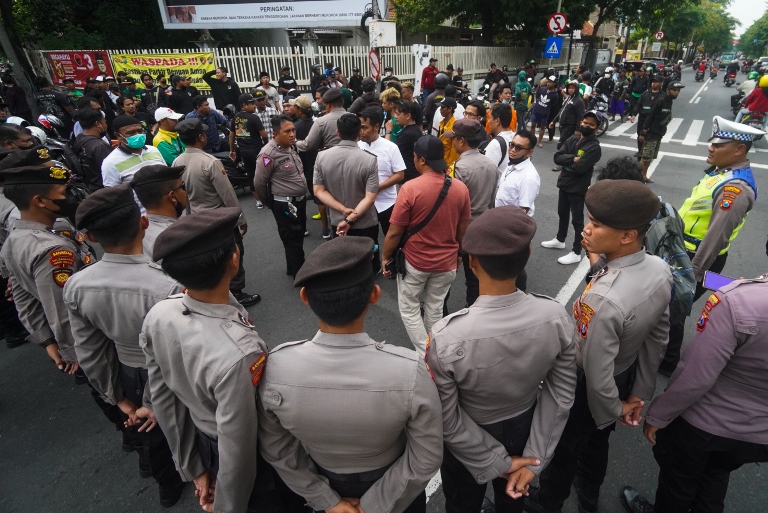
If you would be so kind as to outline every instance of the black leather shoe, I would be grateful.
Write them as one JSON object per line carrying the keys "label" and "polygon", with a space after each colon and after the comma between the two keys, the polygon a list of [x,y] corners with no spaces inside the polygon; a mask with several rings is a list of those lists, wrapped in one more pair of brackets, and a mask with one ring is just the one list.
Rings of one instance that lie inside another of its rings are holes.
{"label": "black leather shoe", "polygon": [[6,335],[5,340],[7,348],[11,349],[22,345],[27,342],[28,333],[24,333],[23,335]]}
{"label": "black leather shoe", "polygon": [[626,486],[622,489],[621,496],[622,503],[625,509],[629,513],[654,513],[654,505],[640,495],[638,491],[631,487]]}
{"label": "black leather shoe", "polygon": [[530,513],[561,513],[562,509],[552,510],[548,509],[539,503],[539,499],[540,487],[530,486],[529,489],[529,495],[524,497],[524,510]]}
{"label": "black leather shoe", "polygon": [[559,172],[562,171],[562,166],[556,166],[552,168],[551,171],[555,172]]}
{"label": "black leather shoe", "polygon": [[242,305],[245,307],[248,307],[256,304],[261,301],[261,296],[258,294],[250,294],[243,292],[238,293],[234,294],[235,299]]}
{"label": "black leather shoe", "polygon": [[175,505],[179,500],[181,496],[185,483],[180,481],[174,485],[160,486],[159,494],[160,496],[160,505],[164,508],[169,508]]}
{"label": "black leather shoe", "polygon": [[495,513],[495,506],[493,502],[487,497],[484,497],[482,506],[481,507],[480,513]]}

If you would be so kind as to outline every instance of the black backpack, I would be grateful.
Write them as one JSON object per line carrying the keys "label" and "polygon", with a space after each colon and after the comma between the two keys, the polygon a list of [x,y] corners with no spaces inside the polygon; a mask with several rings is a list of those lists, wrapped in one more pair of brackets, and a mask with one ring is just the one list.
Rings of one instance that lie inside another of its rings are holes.
{"label": "black backpack", "polygon": [[501,147],[501,158],[497,164],[497,168],[502,163],[508,151],[506,139],[499,134],[492,139],[482,142],[478,148],[479,152],[484,155],[486,154],[486,149],[492,141],[498,141]]}

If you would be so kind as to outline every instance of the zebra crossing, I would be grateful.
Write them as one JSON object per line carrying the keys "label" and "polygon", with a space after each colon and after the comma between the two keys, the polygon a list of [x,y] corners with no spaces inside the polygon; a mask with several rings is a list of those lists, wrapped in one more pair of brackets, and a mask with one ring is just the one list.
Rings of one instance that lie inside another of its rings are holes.
{"label": "zebra crossing", "polygon": [[[667,127],[667,132],[662,139],[662,143],[678,143],[685,146],[708,145],[706,141],[710,135],[708,125],[704,120],[695,119],[685,124],[685,118],[672,118]],[[635,140],[637,139],[637,120],[633,123],[628,120],[622,124],[620,121],[613,122],[609,127],[603,137],[620,137],[625,136]],[[679,133],[683,138],[674,138]],[[704,131],[705,126],[708,128]]]}

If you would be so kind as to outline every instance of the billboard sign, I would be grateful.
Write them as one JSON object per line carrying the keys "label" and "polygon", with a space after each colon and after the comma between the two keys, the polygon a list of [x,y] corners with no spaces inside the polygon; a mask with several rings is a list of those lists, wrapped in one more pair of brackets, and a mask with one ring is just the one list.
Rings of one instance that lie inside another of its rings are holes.
{"label": "billboard sign", "polygon": [[204,29],[269,28],[303,28],[359,26],[369,0],[328,0],[266,1],[258,2],[242,0],[158,0],[164,27],[168,29]]}
{"label": "billboard sign", "polygon": [[84,88],[88,79],[97,77],[102,72],[114,77],[107,50],[95,50],[93,51],[47,51],[42,53],[52,70],[52,84],[62,86],[64,79],[73,79],[77,88]]}
{"label": "billboard sign", "polygon": [[[154,77],[161,73],[166,76],[179,75],[186,77],[192,77],[194,85],[202,83],[202,76],[206,73],[215,69],[214,53],[202,51],[194,54],[181,53],[173,54],[112,54],[112,65],[116,72],[122,71],[138,81],[142,73],[148,73]],[[208,88],[204,84],[203,88]]]}

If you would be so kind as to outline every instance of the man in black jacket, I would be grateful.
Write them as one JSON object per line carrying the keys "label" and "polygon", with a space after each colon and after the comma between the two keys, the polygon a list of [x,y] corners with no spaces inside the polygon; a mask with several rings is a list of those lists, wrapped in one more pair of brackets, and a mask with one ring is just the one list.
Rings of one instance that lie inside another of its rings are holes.
{"label": "man in black jacket", "polygon": [[602,113],[595,111],[588,111],[584,115],[579,128],[580,135],[574,135],[563,144],[555,154],[554,161],[563,168],[556,184],[559,189],[558,208],[559,226],[556,238],[541,243],[542,247],[553,249],[564,249],[570,217],[575,233],[573,248],[571,252],[559,258],[558,262],[565,265],[579,263],[582,257],[581,252],[582,233],[584,226],[584,203],[586,193],[590,185],[594,167],[601,157],[601,147],[595,132],[600,125]]}
{"label": "man in black jacket", "polygon": [[214,71],[210,71],[203,75],[202,79],[210,88],[214,99],[215,107],[220,110],[224,109],[228,105],[236,105],[239,109],[239,99],[241,92],[239,86],[235,81],[228,77],[228,69],[223,66],[219,66]]}
{"label": "man in black jacket", "polygon": [[370,77],[366,77],[361,80],[361,87],[363,92],[352,104],[347,111],[354,114],[358,114],[367,107],[374,106],[381,106],[381,101],[376,90],[376,81]]}
{"label": "man in black jacket", "polygon": [[83,180],[87,185],[90,192],[103,188],[101,169],[103,160],[112,152],[113,148],[101,138],[107,133],[107,122],[101,110],[86,107],[78,110],[78,120],[83,130],[71,144],[71,149],[79,159]]}
{"label": "man in black jacket", "polygon": [[637,133],[638,137],[637,141],[638,151],[636,157],[640,158],[643,147],[643,141],[641,138],[646,118],[658,96],[662,94],[663,77],[658,73],[651,80],[651,87],[643,93],[638,101],[633,103],[631,114],[631,122],[634,122],[636,117],[639,116],[637,127]]}
{"label": "man in black jacket", "polygon": [[652,103],[643,123],[641,131],[638,136],[638,141],[643,143],[640,160],[641,160],[643,179],[646,183],[654,183],[647,175],[651,162],[657,157],[661,140],[666,133],[668,125],[671,119],[671,112],[673,100],[677,98],[681,88],[686,87],[678,81],[674,81],[668,85],[666,92],[662,92],[656,96]]}
{"label": "man in black jacket", "polygon": [[633,77],[630,84],[629,91],[629,97],[630,103],[629,108],[629,112],[634,112],[637,103],[644,92],[650,88],[650,77],[646,74],[646,70],[642,67],[633,72]]}
{"label": "man in black jacket", "polygon": [[[555,122],[558,122],[560,127],[560,138],[558,144],[558,150],[562,147],[564,143],[574,135],[579,135],[578,130],[585,111],[585,105],[583,100],[579,94],[579,84],[576,80],[566,83],[565,90],[565,97],[560,110],[555,119],[549,123],[550,128],[554,127]],[[561,166],[555,166],[551,171],[560,172]]]}

